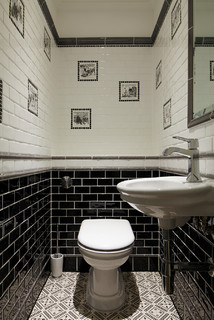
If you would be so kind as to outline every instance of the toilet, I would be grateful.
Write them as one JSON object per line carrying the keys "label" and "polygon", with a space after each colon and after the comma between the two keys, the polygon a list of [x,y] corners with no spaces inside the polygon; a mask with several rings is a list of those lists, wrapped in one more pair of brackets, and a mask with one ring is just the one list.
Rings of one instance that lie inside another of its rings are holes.
{"label": "toilet", "polygon": [[78,244],[80,252],[85,260],[91,267],[89,271],[89,275],[86,292],[86,301],[94,310],[105,312],[110,312],[119,309],[124,304],[125,298],[125,293],[122,275],[119,267],[126,262],[132,250],[134,239],[134,235],[129,221],[124,219],[87,219],[82,222],[78,236]]}

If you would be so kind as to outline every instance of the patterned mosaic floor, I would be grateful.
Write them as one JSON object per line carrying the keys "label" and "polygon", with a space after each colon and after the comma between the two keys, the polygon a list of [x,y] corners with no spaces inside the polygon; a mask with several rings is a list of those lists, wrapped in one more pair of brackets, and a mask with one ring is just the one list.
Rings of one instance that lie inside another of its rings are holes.
{"label": "patterned mosaic floor", "polygon": [[153,272],[143,272],[123,273],[126,293],[126,299],[125,304],[120,311],[109,313],[102,313],[92,310],[86,303],[85,297],[86,287],[88,277],[88,273],[80,273],[66,272],[59,278],[54,278],[50,276],[44,287],[30,316],[29,320],[51,320],[55,319],[60,320],[74,320],[78,319],[107,320],[125,319],[136,320],[178,320],[180,319],[172,302],[169,296],[165,295],[161,286],[161,279],[159,273]]}

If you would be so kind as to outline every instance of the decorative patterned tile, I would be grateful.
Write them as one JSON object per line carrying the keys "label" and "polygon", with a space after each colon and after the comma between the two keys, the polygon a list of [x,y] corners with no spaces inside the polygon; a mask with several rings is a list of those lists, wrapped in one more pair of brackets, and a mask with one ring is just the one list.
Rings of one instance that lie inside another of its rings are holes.
{"label": "decorative patterned tile", "polygon": [[155,272],[124,272],[123,275],[125,284],[126,296],[126,300],[124,305],[119,311],[110,313],[103,313],[95,311],[87,305],[85,295],[88,276],[88,273],[64,272],[61,278],[57,278],[49,277],[38,299],[29,319],[30,320],[55,320],[74,320],[78,319],[107,320],[118,320],[122,319],[137,320],[179,320],[179,317],[170,297],[163,292],[161,285],[161,279],[159,273]]}

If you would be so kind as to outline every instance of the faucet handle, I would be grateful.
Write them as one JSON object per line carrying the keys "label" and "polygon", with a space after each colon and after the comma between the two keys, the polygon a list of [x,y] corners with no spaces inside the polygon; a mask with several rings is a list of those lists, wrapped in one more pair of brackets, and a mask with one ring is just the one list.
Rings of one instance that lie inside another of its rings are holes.
{"label": "faucet handle", "polygon": [[199,142],[197,138],[195,139],[191,138],[187,138],[178,136],[173,136],[173,138],[184,141],[188,142],[188,148],[191,149],[197,149],[199,146]]}

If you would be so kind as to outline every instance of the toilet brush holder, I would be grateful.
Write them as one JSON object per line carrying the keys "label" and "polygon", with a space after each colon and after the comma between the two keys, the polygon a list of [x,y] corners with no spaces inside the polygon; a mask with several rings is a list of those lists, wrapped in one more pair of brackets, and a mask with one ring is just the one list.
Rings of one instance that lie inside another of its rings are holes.
{"label": "toilet brush holder", "polygon": [[58,244],[59,232],[58,223],[57,225],[57,236],[56,243],[57,245],[56,252],[55,254],[51,254],[51,268],[52,276],[57,278],[61,276],[63,271],[63,254],[59,253],[58,252]]}
{"label": "toilet brush holder", "polygon": [[56,254],[51,254],[51,268],[52,276],[55,277],[60,277],[62,275],[63,269],[63,254],[59,253],[54,253]]}

